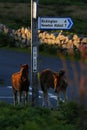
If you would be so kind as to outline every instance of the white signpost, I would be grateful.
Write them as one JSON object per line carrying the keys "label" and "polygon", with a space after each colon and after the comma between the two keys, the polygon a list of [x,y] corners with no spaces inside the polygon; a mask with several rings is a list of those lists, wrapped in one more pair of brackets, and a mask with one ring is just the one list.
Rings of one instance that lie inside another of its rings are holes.
{"label": "white signpost", "polygon": [[72,18],[64,18],[50,17],[38,17],[38,29],[41,30],[49,30],[50,29],[54,30],[57,29],[55,30],[60,29],[70,29],[72,27],[73,23],[71,19]]}

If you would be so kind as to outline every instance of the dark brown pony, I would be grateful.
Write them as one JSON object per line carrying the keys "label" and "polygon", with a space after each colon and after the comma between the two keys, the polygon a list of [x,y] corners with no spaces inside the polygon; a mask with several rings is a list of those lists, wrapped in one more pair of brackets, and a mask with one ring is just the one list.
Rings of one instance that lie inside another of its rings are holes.
{"label": "dark brown pony", "polygon": [[13,73],[12,76],[12,87],[13,89],[14,103],[15,106],[17,99],[17,91],[18,93],[18,105],[21,101],[21,95],[24,90],[25,94],[25,103],[29,102],[28,101],[28,93],[30,82],[28,78],[28,65],[26,64],[22,64],[19,72]]}
{"label": "dark brown pony", "polygon": [[58,71],[60,72],[55,72],[49,69],[46,69],[42,71],[40,75],[40,82],[41,88],[43,92],[43,104],[41,105],[45,106],[46,100],[48,104],[49,107],[51,105],[49,100],[48,93],[49,88],[53,88],[54,90],[57,94],[57,107],[58,105],[58,100],[60,99],[59,96],[61,91],[62,91],[64,95],[64,99],[67,100],[66,88],[67,88],[68,83],[67,82],[64,73],[65,75],[65,71],[63,70]]}

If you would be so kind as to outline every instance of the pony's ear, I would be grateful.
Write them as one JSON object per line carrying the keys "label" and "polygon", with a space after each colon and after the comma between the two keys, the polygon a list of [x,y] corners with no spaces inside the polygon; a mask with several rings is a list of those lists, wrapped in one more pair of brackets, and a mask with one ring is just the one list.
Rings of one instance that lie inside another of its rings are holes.
{"label": "pony's ear", "polygon": [[20,67],[22,67],[26,66],[28,69],[29,65],[27,64],[20,64]]}
{"label": "pony's ear", "polygon": [[23,67],[27,64],[20,64],[20,67]]}
{"label": "pony's ear", "polygon": [[63,76],[65,74],[65,70],[60,70],[59,72],[59,76]]}
{"label": "pony's ear", "polygon": [[22,67],[22,64],[20,64],[20,67]]}
{"label": "pony's ear", "polygon": [[30,65],[26,64],[26,67],[29,68],[29,66]]}

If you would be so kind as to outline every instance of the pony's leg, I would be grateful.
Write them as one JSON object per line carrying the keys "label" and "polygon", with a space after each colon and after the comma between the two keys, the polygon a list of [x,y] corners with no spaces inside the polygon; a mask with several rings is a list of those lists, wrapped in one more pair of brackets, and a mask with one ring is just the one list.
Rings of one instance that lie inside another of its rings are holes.
{"label": "pony's leg", "polygon": [[68,98],[66,90],[64,92],[63,90],[64,100],[65,101],[69,100],[68,99]]}
{"label": "pony's leg", "polygon": [[43,102],[42,106],[45,107],[46,106],[46,102],[49,108],[52,106],[48,95],[48,92],[44,93],[43,94]]}
{"label": "pony's leg", "polygon": [[46,95],[43,91],[43,98],[42,107],[46,106],[45,105],[46,97],[45,98]]}
{"label": "pony's leg", "polygon": [[48,107],[51,108],[52,106],[52,105],[50,101],[49,95],[47,93],[47,97]]}
{"label": "pony's leg", "polygon": [[28,91],[25,91],[25,104],[29,103],[28,102]]}
{"label": "pony's leg", "polygon": [[49,108],[50,107],[52,106],[48,95],[48,92],[44,92],[46,93],[43,93],[43,101],[42,106],[45,107],[46,106],[46,102]]}
{"label": "pony's leg", "polygon": [[59,107],[59,103],[60,97],[60,93],[58,91],[57,98],[57,107]]}
{"label": "pony's leg", "polygon": [[21,92],[19,90],[18,95],[18,104],[20,104],[21,100]]}
{"label": "pony's leg", "polygon": [[13,90],[13,95],[14,103],[14,107],[16,105],[17,97],[17,92],[14,88]]}
{"label": "pony's leg", "polygon": [[45,107],[46,107],[47,100],[48,94],[47,96],[47,92],[43,92],[43,101],[42,106]]}

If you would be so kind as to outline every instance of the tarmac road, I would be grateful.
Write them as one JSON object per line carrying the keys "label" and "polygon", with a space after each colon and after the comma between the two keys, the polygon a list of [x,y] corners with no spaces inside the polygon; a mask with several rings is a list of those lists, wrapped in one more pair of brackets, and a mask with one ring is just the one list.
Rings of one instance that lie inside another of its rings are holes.
{"label": "tarmac road", "polygon": [[[39,72],[44,69],[47,68],[49,68],[55,71],[59,71],[61,69],[65,69],[66,71],[66,75],[68,82],[69,83],[67,92],[68,94],[68,98],[69,100],[73,100],[85,102],[86,105],[87,103],[87,69],[87,64],[81,63],[83,62],[71,61],[67,60],[67,61],[64,59],[60,59],[57,57],[53,57],[43,56],[41,55],[39,56],[40,60]],[[0,85],[0,101],[4,101],[8,103],[13,103],[13,95],[11,85],[11,77],[12,73],[19,71],[20,67],[20,64],[28,64],[30,67],[31,69],[31,57],[29,53],[26,53],[13,51],[2,49],[0,49],[0,82],[4,82],[1,84]],[[49,94],[51,101],[54,106],[56,105],[56,98],[57,100],[55,93],[54,94],[53,90],[49,90]],[[42,101],[42,92],[40,89],[39,94],[39,95],[40,105]],[[31,99],[32,93],[32,88],[30,87],[29,95]],[[29,69],[29,77],[30,79],[30,74],[31,72]],[[61,98],[63,97],[61,93]],[[81,99],[83,100],[80,100]]]}

